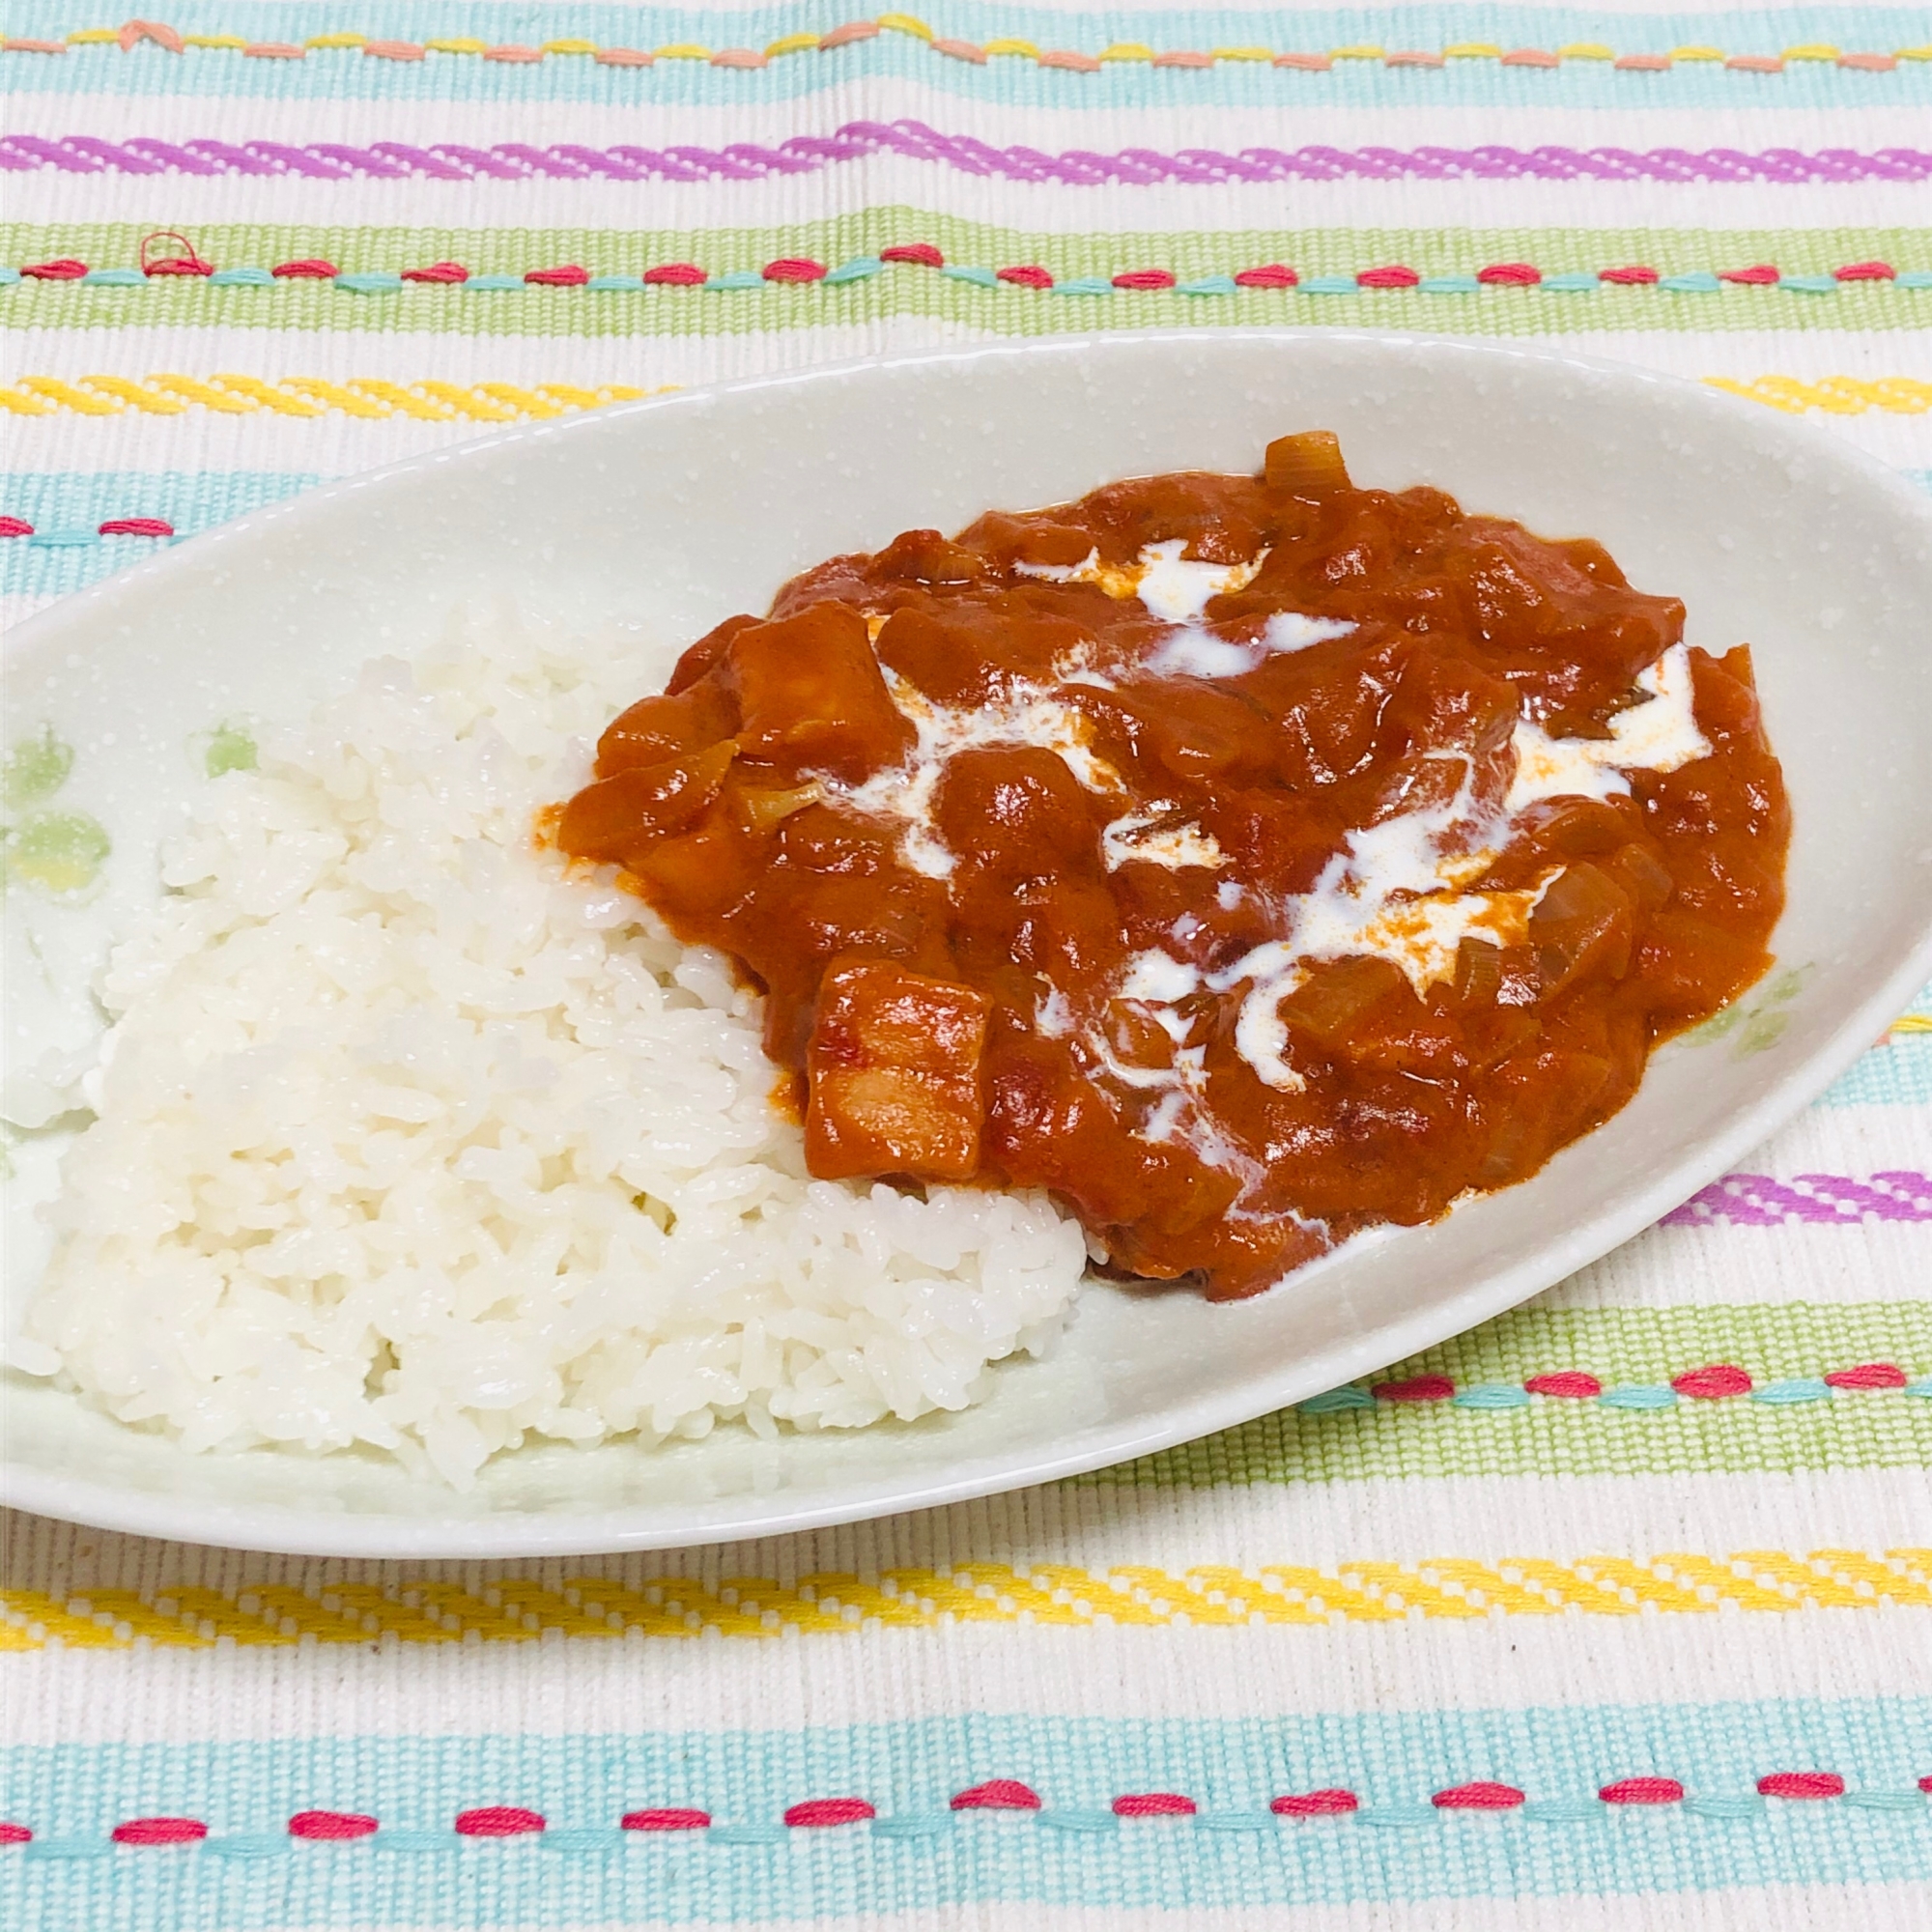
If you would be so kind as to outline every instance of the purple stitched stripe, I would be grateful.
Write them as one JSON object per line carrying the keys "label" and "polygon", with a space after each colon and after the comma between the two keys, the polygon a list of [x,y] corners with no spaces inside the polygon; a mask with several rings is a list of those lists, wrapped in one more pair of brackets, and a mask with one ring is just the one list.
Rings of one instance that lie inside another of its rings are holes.
{"label": "purple stitched stripe", "polygon": [[1710,1185],[1662,1219],[1662,1225],[1705,1225],[1721,1220],[1744,1226],[1776,1227],[1791,1223],[1856,1225],[1868,1218],[1889,1222],[1932,1222],[1932,1177],[1915,1171],[1887,1171],[1861,1180],[1851,1177],[1815,1174],[1798,1175],[1788,1184],[1760,1175],[1733,1174]]}
{"label": "purple stitched stripe", "polygon": [[81,135],[53,140],[28,135],[0,136],[0,170],[94,173],[273,176],[470,179],[752,180],[805,173],[883,152],[936,162],[969,174],[1070,185],[1400,179],[1815,183],[1923,182],[1932,177],[1932,154],[1908,149],[1745,152],[1499,147],[1342,150],[1321,145],[1291,151],[1256,147],[1235,154],[1193,148],[1170,155],[1135,148],[1112,156],[1077,150],[1055,156],[1025,147],[999,149],[965,136],[946,136],[916,121],[848,123],[829,136],[796,136],[775,147],[737,142],[723,149],[501,145],[484,149],[453,144],[290,145],[263,140],[236,145],[208,138],[174,144],[147,138],[116,144]]}

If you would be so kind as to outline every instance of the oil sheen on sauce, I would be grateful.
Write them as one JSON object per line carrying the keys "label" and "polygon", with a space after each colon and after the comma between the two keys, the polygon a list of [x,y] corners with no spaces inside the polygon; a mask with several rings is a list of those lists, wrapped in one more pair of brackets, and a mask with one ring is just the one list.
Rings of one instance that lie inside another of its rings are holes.
{"label": "oil sheen on sauce", "polygon": [[1115,484],[1068,506],[983,517],[953,538],[916,529],[874,555],[838,556],[787,583],[765,619],[733,617],[685,653],[667,690],[621,714],[600,742],[595,780],[561,810],[555,838],[577,859],[612,864],[683,939],[721,947],[766,994],[766,1051],[793,1080],[813,1173],[1049,1188],[1080,1215],[1097,1257],[1122,1275],[1199,1278],[1215,1297],[1245,1295],[1365,1227],[1429,1221],[1461,1196],[1519,1181],[1631,1098],[1654,1042],[1711,1014],[1762,973],[1781,901],[1790,814],[1742,645],[1719,659],[1684,645],[1682,604],[1634,590],[1597,542],[1545,540],[1426,488],[1394,494],[1352,488],[1332,437],[1313,432],[1271,443],[1259,477],[1184,473]]}

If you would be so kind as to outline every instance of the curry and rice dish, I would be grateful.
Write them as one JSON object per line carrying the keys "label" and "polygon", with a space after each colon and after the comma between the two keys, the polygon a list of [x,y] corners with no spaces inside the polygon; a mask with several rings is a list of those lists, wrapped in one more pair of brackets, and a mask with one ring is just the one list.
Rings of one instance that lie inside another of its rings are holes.
{"label": "curry and rice dish", "polygon": [[1247,1296],[1363,1230],[1431,1221],[1460,1198],[1520,1181],[1631,1098],[1655,1043],[1713,1013],[1762,973],[1781,903],[1789,811],[1743,645],[1719,659],[1684,644],[1682,605],[1634,589],[1603,547],[1464,513],[1441,492],[1356,490],[1328,435],[1275,441],[1259,476],[1164,475],[824,562],[685,650],[468,616],[410,659],[372,657],[354,686],[260,737],[256,764],[207,780],[161,855],[159,900],[117,945],[96,989],[107,1025],[96,1047],[34,1066],[25,1127],[91,1115],[64,1156],[49,1266],[6,1348],[10,1364],[192,1449],[358,1450],[464,1485],[493,1457],[533,1441],[662,1443],[739,1423],[761,1435],[956,1410],[990,1394],[996,1362],[1051,1346],[1091,1269]]}
{"label": "curry and rice dish", "polygon": [[725,951],[764,994],[764,1043],[802,1116],[812,1173],[1045,1189],[1073,1208],[1107,1268],[1127,1276],[1202,1279],[1212,1297],[1245,1296],[1365,1227],[1430,1221],[1460,1196],[1520,1181],[1632,1097],[1653,1043],[1711,1014],[1763,972],[1781,897],[1789,811],[1742,646],[1719,660],[1683,644],[1684,606],[1635,589],[1595,541],[1546,541],[1428,490],[1355,490],[1331,436],[1278,440],[1258,478],[1185,473],[1122,483],[1044,512],[986,515],[952,539],[916,529],[876,554],[836,557],[787,583],[763,621],[735,616],[687,651],[664,693],[628,708],[601,737],[594,782],[570,799],[555,831],[567,854],[612,864],[681,937]]}

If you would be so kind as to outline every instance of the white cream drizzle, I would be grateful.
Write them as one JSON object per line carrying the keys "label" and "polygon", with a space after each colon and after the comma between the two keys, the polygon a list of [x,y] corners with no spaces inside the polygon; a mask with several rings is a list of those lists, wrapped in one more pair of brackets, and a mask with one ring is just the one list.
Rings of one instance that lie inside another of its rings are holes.
{"label": "white cream drizzle", "polygon": [[1150,1005],[1168,1006],[1199,990],[1203,980],[1198,969],[1158,949],[1149,949],[1131,956],[1120,988],[1120,998]]}
{"label": "white cream drizzle", "polygon": [[1148,668],[1160,674],[1210,678],[1240,676],[1256,669],[1271,656],[1300,651],[1314,644],[1352,634],[1357,626],[1347,620],[1315,617],[1296,612],[1278,612],[1270,615],[1260,638],[1244,640],[1224,638],[1198,622],[1181,625],[1171,631],[1146,664]]}
{"label": "white cream drizzle", "polygon": [[1111,872],[1131,862],[1150,863],[1171,870],[1188,868],[1218,869],[1228,862],[1212,836],[1192,822],[1178,825],[1156,814],[1130,814],[1113,820],[1101,830],[1101,850],[1104,867]]}
{"label": "white cream drizzle", "polygon": [[1238,641],[1218,636],[1204,623],[1206,605],[1212,597],[1239,590],[1254,579],[1269,553],[1265,547],[1252,559],[1233,565],[1184,558],[1185,540],[1170,539],[1143,547],[1134,566],[1102,563],[1095,549],[1077,564],[1059,566],[1019,562],[1013,567],[1018,575],[1053,582],[1091,582],[1118,600],[1136,597],[1153,617],[1174,627],[1147,661],[1147,668],[1158,674],[1209,678],[1235,677],[1252,671],[1272,655],[1296,651],[1354,632],[1353,622],[1284,611],[1270,614],[1259,639]]}
{"label": "white cream drizzle", "polygon": [[[933,810],[939,782],[950,760],[966,751],[1000,745],[1027,746],[1054,752],[1084,789],[1102,795],[1119,795],[1125,789],[1113,766],[1092,750],[1093,722],[1086,714],[1050,696],[1025,696],[1005,703],[963,710],[939,704],[889,668],[881,668],[892,702],[915,728],[916,744],[901,764],[877,773],[857,787],[829,787],[841,805],[865,815],[899,822],[901,862],[929,878],[949,878],[958,862],[934,830]],[[1057,667],[1055,677],[1072,676],[1079,667]]]}
{"label": "white cream drizzle", "polygon": [[1519,762],[1505,805],[1511,813],[1548,797],[1573,795],[1604,800],[1629,794],[1628,770],[1670,773],[1713,751],[1695,724],[1692,681],[1687,647],[1680,643],[1638,675],[1637,686],[1651,695],[1647,701],[1617,713],[1608,722],[1608,739],[1551,738],[1528,720],[1518,724],[1512,742]]}
{"label": "white cream drizzle", "polygon": [[1145,546],[1132,566],[1102,562],[1095,547],[1076,564],[1055,565],[1019,561],[1013,566],[1017,575],[1048,582],[1092,582],[1117,600],[1138,597],[1152,617],[1172,624],[1197,623],[1211,597],[1243,588],[1256,576],[1268,552],[1264,549],[1249,561],[1233,564],[1184,558],[1185,539],[1172,539]]}
{"label": "white cream drizzle", "polygon": [[1251,560],[1231,565],[1184,558],[1185,540],[1172,539],[1145,546],[1139,554],[1140,574],[1135,593],[1152,617],[1178,625],[1192,625],[1199,622],[1210,598],[1243,589],[1258,573],[1269,552],[1264,548]]}

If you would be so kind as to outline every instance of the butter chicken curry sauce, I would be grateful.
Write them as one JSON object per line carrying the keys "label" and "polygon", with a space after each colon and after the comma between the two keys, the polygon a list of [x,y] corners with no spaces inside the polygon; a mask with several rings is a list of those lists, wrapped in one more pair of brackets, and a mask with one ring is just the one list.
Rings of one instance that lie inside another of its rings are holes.
{"label": "butter chicken curry sauce", "polygon": [[1781,901],[1789,810],[1742,646],[1719,659],[1682,645],[1683,605],[1634,590],[1599,543],[1544,540],[1424,487],[1396,494],[1352,488],[1332,437],[1314,432],[1271,444],[1261,477],[1183,473],[1120,483],[1053,510],[984,516],[953,539],[915,529],[875,555],[837,556],[785,585],[767,619],[732,617],[684,654],[667,691],[623,712],[600,741],[595,780],[562,810],[556,838],[567,854],[615,865],[682,939],[724,949],[766,994],[766,1049],[794,1078],[812,1174],[1044,1187],[1073,1208],[1115,1273],[1203,1278],[1214,1297],[1249,1294],[1364,1226],[1430,1221],[1462,1194],[1514,1183],[1631,1098],[1653,1042],[1711,1014],[1761,973]]}

